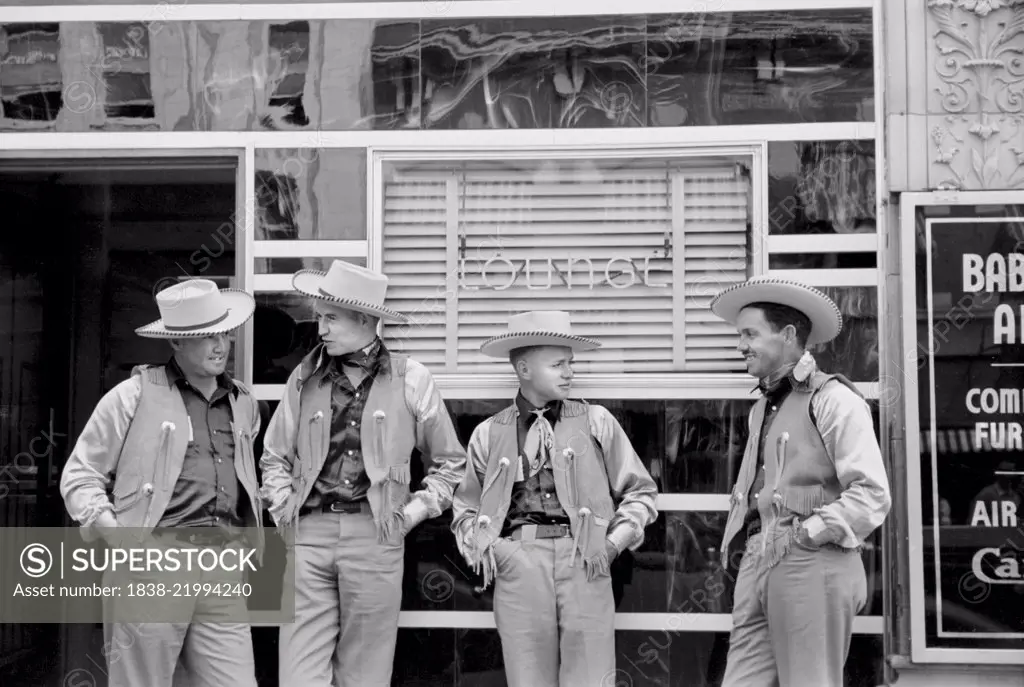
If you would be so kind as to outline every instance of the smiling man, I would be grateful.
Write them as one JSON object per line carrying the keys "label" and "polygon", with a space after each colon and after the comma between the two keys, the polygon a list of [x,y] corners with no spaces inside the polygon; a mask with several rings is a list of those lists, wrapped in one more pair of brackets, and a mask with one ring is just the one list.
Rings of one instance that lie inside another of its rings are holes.
{"label": "smiling man", "polygon": [[739,335],[738,351],[743,355],[748,373],[757,378],[761,395],[749,415],[749,438],[732,499],[722,549],[724,564],[733,538],[745,531],[747,540],[734,592],[733,626],[723,687],[841,687],[855,617],[866,606],[866,577],[859,550],[868,536],[882,524],[891,506],[889,485],[868,405],[851,382],[841,375],[820,372],[806,346],[823,344],[835,338],[843,328],[840,310],[825,294],[808,286],[775,278],[755,278],[719,293],[710,304],[714,314],[735,325]]}
{"label": "smiling man", "polygon": [[[162,318],[135,331],[141,336],[168,340],[173,355],[165,365],[135,367],[130,378],[109,391],[100,401],[83,430],[64,468],[60,487],[69,515],[91,533],[98,532],[115,546],[118,528],[128,527],[134,536],[158,526],[171,547],[211,546],[222,552],[238,543],[243,526],[257,531],[257,549],[262,549],[261,509],[252,444],[260,429],[259,405],[247,387],[225,373],[232,332],[246,323],[256,308],[252,295],[233,289],[220,290],[212,280],[194,279],[171,286],[155,295]],[[257,687],[250,627],[248,623],[164,622],[155,616],[154,623],[108,623],[104,625],[108,660],[110,687],[169,687],[188,684],[195,686]],[[211,604],[195,598],[195,619],[230,612],[235,616],[245,616],[245,600],[240,598],[237,605]],[[176,576],[166,582],[201,582]],[[188,600],[182,599],[175,610],[176,619]]]}
{"label": "smiling man", "polygon": [[626,547],[634,551],[644,542],[644,529],[656,519],[656,486],[616,419],[604,407],[568,399],[572,389],[574,352],[596,349],[600,343],[572,334],[567,311],[533,311],[510,317],[509,332],[484,342],[480,349],[485,355],[511,360],[521,388],[512,405],[486,420],[473,431],[468,450],[469,465],[455,498],[452,528],[462,555],[483,577],[485,587],[495,580],[494,609],[509,687],[577,687],[608,684],[615,677],[614,600],[609,566]]}
{"label": "smiling man", "polygon": [[[403,323],[407,318],[384,305],[388,278],[371,270],[336,259],[327,273],[304,269],[293,276],[295,289],[314,300],[321,342],[289,376],[283,398],[269,424],[264,440],[263,491],[273,521],[280,527],[295,525],[295,621],[281,627],[279,673],[281,687],[385,687],[390,686],[401,602],[405,535],[423,520],[439,516],[448,506],[465,469],[465,454],[445,406],[427,368],[405,356],[393,355],[376,334],[380,317]],[[422,488],[410,494],[412,451],[418,448],[427,464]]]}

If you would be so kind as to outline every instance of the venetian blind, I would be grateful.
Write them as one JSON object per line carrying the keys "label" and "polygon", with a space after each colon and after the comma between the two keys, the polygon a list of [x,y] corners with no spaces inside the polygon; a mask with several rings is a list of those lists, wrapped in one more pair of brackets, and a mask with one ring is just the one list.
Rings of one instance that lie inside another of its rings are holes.
{"label": "venetian blind", "polygon": [[579,373],[727,372],[741,369],[733,329],[713,316],[708,309],[711,296],[723,287],[746,279],[749,183],[734,160],[719,158],[694,160],[649,160],[474,162],[444,169],[406,166],[384,183],[384,272],[390,277],[389,303],[412,318],[413,324],[387,329],[389,344],[410,353],[437,373],[508,372],[508,362],[482,356],[478,347],[486,338],[505,332],[508,315],[532,309],[560,309],[572,312],[574,333],[599,339],[604,345],[596,351],[577,354]]}

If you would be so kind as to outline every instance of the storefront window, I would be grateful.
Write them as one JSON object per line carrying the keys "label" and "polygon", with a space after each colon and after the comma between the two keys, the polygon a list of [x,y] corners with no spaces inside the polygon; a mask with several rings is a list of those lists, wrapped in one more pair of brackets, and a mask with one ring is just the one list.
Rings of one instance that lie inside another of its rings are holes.
{"label": "storefront window", "polygon": [[422,21],[375,20],[74,22],[0,25],[0,129],[27,131],[153,130],[166,131],[285,131],[292,130],[583,128],[865,121],[874,119],[871,9],[553,18],[437,19]]}
{"label": "storefront window", "polygon": [[256,240],[362,240],[366,238],[366,150],[361,148],[349,149],[302,148],[298,149],[257,149],[255,157],[256,169]]}
{"label": "storefront window", "polygon": [[310,299],[298,293],[256,292],[256,309],[253,320],[253,380],[255,384],[284,384],[292,370],[300,363],[304,355],[313,349],[318,341],[317,324]]}
{"label": "storefront window", "polygon": [[574,333],[603,341],[600,350],[577,354],[577,370],[582,373],[733,372],[744,369],[735,347],[735,329],[710,314],[709,303],[715,292],[747,279],[752,217],[750,157],[724,155],[683,158],[638,158],[423,162],[384,162],[380,193],[384,272],[390,277],[389,294],[393,307],[410,316],[411,324],[386,329],[391,346],[414,356],[436,373],[505,373],[508,363],[486,357],[478,351],[481,342],[504,331],[509,314],[543,308],[572,310]]}
{"label": "storefront window", "polygon": [[1021,295],[1021,249],[1024,244],[1024,209],[1020,206],[942,206],[919,210],[916,239],[916,311],[904,315],[917,318],[916,353],[902,361],[905,392],[915,397],[920,437],[908,438],[908,446],[920,445],[920,455],[907,458],[920,461],[920,485],[911,484],[911,493],[919,492],[920,523],[923,557],[925,644],[928,648],[1019,650],[1024,628],[1020,612],[1024,577],[1020,572],[1020,552],[1024,547],[1020,518],[1024,494],[1024,440],[1020,423],[1023,356],[1021,354],[1024,299]]}

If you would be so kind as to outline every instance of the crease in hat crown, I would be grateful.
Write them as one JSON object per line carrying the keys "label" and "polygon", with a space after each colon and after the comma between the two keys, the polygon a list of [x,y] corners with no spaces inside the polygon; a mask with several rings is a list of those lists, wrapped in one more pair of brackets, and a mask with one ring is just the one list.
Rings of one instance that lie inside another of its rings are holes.
{"label": "crease in hat crown", "polygon": [[841,332],[843,325],[842,313],[833,300],[820,290],[797,281],[769,276],[758,276],[726,288],[713,297],[710,304],[711,312],[734,325],[742,308],[758,302],[768,302],[789,306],[803,313],[811,322],[811,330],[806,345],[813,346],[831,341]]}
{"label": "crease in hat crown", "polygon": [[508,318],[507,331],[503,334],[490,338],[482,344],[480,350],[486,355],[494,357],[504,357],[517,348],[537,346],[567,346],[576,351],[586,351],[595,349],[601,346],[600,341],[573,334],[570,313],[566,311],[552,310],[536,310],[513,315]]}
{"label": "crease in hat crown", "polygon": [[205,279],[194,279],[171,285],[157,294],[155,299],[165,327],[170,330],[177,328],[191,329],[200,326],[213,326],[227,317],[230,310],[217,285],[213,281]]}
{"label": "crease in hat crown", "polygon": [[294,288],[306,295],[342,307],[402,322],[408,321],[407,317],[384,305],[389,281],[387,276],[373,270],[341,260],[334,260],[326,272],[318,270],[300,270],[293,275],[292,282]]}
{"label": "crease in hat crown", "polygon": [[255,300],[251,294],[237,289],[221,289],[210,279],[192,278],[171,285],[157,293],[154,298],[162,318],[135,330],[138,335],[151,338],[197,337],[227,332],[236,329],[247,322],[255,311]]}

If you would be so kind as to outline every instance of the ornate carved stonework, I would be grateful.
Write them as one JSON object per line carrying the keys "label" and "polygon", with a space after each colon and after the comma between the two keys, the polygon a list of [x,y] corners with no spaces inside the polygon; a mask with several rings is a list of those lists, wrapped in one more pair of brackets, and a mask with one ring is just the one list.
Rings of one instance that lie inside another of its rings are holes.
{"label": "ornate carved stonework", "polygon": [[1024,0],[928,0],[929,18],[930,58],[935,70],[929,74],[929,124],[930,162],[929,187],[943,189],[1000,189],[1024,187]]}

